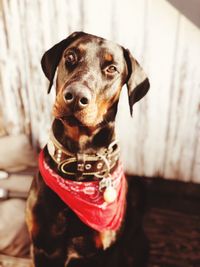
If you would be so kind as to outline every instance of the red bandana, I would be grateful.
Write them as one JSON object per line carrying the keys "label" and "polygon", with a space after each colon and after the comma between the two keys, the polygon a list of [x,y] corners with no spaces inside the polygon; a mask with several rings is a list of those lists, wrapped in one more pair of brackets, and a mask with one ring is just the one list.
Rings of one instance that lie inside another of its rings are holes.
{"label": "red bandana", "polygon": [[122,222],[125,210],[126,191],[127,187],[126,180],[121,164],[119,164],[117,168],[112,175],[112,179],[114,182],[117,195],[116,199],[111,203],[107,203],[104,201],[103,194],[99,189],[99,181],[85,182],[80,182],[64,179],[53,171],[47,164],[44,159],[44,153],[45,152],[41,151],[39,157],[39,168],[42,176],[46,184],[68,205],[85,224],[94,229],[100,232],[107,229],[114,230],[118,230]]}

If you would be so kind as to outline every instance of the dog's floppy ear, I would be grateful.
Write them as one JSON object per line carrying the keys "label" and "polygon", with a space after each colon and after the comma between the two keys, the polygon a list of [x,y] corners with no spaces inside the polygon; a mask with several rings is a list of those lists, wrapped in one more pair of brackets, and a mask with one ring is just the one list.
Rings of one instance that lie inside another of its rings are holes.
{"label": "dog's floppy ear", "polygon": [[74,32],[65,39],[55,45],[47,51],[44,54],[41,60],[41,64],[43,72],[50,82],[48,90],[48,94],[49,93],[53,84],[54,77],[55,73],[63,52],[67,46],[68,46],[75,40],[82,35],[86,34],[82,32]]}
{"label": "dog's floppy ear", "polygon": [[145,96],[148,91],[150,86],[149,81],[145,73],[142,68],[139,64],[133,57],[128,49],[123,49],[124,51],[124,56],[126,61],[128,72],[128,74],[126,82],[128,90],[128,92],[130,111],[130,112],[132,116],[133,109],[133,105],[138,101]]}

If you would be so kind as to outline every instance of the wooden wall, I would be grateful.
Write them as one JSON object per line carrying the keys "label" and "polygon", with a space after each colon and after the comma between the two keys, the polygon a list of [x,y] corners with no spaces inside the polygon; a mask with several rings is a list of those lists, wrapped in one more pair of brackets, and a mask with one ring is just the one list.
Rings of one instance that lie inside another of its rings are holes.
{"label": "wooden wall", "polygon": [[118,133],[121,144],[123,160],[127,171],[131,174],[158,176],[186,181],[200,182],[200,51],[200,30],[182,15],[165,0],[39,0],[35,1],[27,0],[0,0],[0,124],[2,133],[15,134],[19,132],[25,132],[30,136],[34,144],[44,144],[51,119],[51,105],[55,94],[46,95],[47,82],[40,68],[40,59],[43,52],[75,30],[82,30],[111,39],[129,48],[147,72],[151,83],[151,90],[143,100],[134,106],[133,119],[129,116],[127,101],[126,88],[123,88],[117,122]]}

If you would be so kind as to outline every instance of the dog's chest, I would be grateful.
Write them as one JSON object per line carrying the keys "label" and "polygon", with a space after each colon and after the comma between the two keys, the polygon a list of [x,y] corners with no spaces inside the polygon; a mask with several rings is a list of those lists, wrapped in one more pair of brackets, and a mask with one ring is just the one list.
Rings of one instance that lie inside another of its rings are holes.
{"label": "dog's chest", "polygon": [[95,243],[97,248],[102,248],[104,250],[111,246],[115,241],[116,239],[116,231],[110,230],[106,230],[100,233],[97,233],[95,237]]}

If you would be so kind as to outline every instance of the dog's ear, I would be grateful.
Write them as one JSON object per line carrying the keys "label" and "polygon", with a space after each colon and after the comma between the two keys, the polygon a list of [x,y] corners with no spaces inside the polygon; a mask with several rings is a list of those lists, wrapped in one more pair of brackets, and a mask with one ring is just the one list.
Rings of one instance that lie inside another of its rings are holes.
{"label": "dog's ear", "polygon": [[150,86],[149,81],[144,71],[137,61],[133,57],[128,49],[123,49],[124,53],[125,60],[127,65],[128,73],[126,83],[128,89],[128,93],[130,110],[131,115],[132,115],[133,109],[133,105],[138,101],[145,96],[148,91]]}
{"label": "dog's ear", "polygon": [[85,34],[86,33],[80,32],[74,32],[65,39],[55,45],[47,51],[46,51],[42,57],[41,62],[42,69],[45,75],[48,79],[50,82],[48,90],[48,94],[49,93],[53,84],[54,77],[55,73],[63,52],[71,43],[81,36]]}

